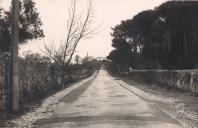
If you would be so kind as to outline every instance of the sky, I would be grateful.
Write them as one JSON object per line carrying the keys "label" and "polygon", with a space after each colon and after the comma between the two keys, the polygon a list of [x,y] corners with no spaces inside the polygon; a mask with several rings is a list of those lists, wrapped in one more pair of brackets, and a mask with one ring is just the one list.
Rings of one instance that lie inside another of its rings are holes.
{"label": "sky", "polygon": [[[111,28],[118,24],[123,20],[130,19],[139,12],[149,9],[155,9],[153,8],[168,0],[93,0],[94,15],[94,19],[96,24],[97,25],[102,23],[99,33],[95,34],[92,38],[85,40],[80,41],[75,54],[81,55],[79,56],[84,57],[88,54],[87,53],[91,56],[96,57],[106,57],[112,49],[111,44],[112,37],[110,36]],[[71,0],[35,0],[37,9],[40,14],[41,19],[43,23],[42,29],[44,30],[45,38],[38,40],[33,40],[24,45],[20,46],[20,52],[21,56],[24,52],[30,51],[34,53],[37,52],[41,53],[41,49],[43,49],[43,43],[50,44],[54,41],[57,47],[61,41],[65,39],[67,18],[68,2]],[[87,0],[79,0],[79,5],[78,9],[83,11],[86,6]],[[10,0],[3,0],[2,3],[3,7],[8,8]]]}

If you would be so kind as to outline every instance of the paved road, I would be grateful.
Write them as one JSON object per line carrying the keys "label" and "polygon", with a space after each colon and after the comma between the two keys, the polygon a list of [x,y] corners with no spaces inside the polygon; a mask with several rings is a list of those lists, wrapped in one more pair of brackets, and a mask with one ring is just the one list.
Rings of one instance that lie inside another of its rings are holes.
{"label": "paved road", "polygon": [[62,105],[55,111],[54,116],[49,119],[46,119],[38,121],[37,124],[39,128],[181,128],[178,122],[173,119],[154,106],[135,95],[126,89],[122,87],[116,82],[116,78],[109,76],[105,70],[100,70],[98,76],[92,80],[89,81],[84,85],[78,88],[62,99],[60,101]]}

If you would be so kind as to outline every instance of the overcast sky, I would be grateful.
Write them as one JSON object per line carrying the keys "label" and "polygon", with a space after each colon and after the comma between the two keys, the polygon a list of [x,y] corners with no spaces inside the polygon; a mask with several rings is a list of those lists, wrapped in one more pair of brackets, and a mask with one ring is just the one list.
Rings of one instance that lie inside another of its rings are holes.
{"label": "overcast sky", "polygon": [[[133,17],[134,15],[143,10],[151,9],[168,0],[94,0],[94,4],[95,16],[96,24],[103,22],[101,28],[103,31],[97,34],[92,38],[88,40],[84,40],[79,43],[76,54],[79,54],[83,58],[88,52],[90,56],[99,57],[106,57],[112,49],[111,44],[111,35],[110,37],[111,28],[120,23],[121,20],[125,20]],[[44,40],[47,44],[54,40],[57,46],[60,41],[64,39],[65,33],[65,29],[67,13],[68,3],[69,0],[36,0],[36,6],[39,12],[40,12],[40,16],[43,22],[43,26],[44,32],[46,37],[44,39],[31,41],[27,44],[20,47],[20,53],[31,50],[33,52],[40,52],[40,48],[42,48]],[[3,6],[5,7],[9,5],[9,0],[3,0]],[[87,0],[79,0],[82,6],[86,5]]]}

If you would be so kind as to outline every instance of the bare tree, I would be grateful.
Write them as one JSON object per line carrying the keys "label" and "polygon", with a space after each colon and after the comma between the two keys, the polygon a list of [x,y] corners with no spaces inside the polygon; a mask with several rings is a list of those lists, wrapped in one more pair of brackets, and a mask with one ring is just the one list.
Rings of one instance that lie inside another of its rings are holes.
{"label": "bare tree", "polygon": [[71,5],[68,9],[68,16],[67,25],[66,29],[67,29],[66,39],[63,41],[61,43],[57,49],[54,45],[54,43],[51,45],[44,44],[44,50],[42,50],[43,53],[49,57],[56,63],[62,66],[62,85],[64,88],[64,67],[69,65],[72,59],[76,49],[80,41],[83,39],[91,38],[93,36],[92,35],[96,34],[98,29],[101,26],[93,27],[94,20],[93,22],[94,17],[93,13],[92,0],[89,1],[87,10],[84,16],[83,15],[82,13],[78,13],[79,11],[77,8],[78,0],[71,0]]}

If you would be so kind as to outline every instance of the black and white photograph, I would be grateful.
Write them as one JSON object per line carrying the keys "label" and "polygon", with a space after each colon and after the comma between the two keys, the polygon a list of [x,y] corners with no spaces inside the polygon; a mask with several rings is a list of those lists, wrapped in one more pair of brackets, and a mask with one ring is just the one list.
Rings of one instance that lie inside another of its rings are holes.
{"label": "black and white photograph", "polygon": [[198,0],[83,0],[0,0],[0,128],[198,128]]}

